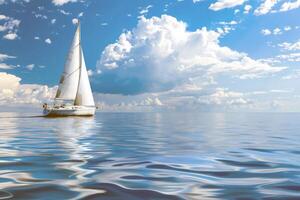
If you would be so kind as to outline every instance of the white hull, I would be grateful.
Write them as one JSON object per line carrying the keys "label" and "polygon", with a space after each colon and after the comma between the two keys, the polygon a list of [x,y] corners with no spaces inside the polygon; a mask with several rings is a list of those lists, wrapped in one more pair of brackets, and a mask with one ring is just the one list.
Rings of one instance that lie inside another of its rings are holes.
{"label": "white hull", "polygon": [[45,117],[51,117],[68,116],[93,116],[95,113],[96,108],[95,107],[77,106],[66,106],[62,107],[59,107],[45,108],[43,112]]}

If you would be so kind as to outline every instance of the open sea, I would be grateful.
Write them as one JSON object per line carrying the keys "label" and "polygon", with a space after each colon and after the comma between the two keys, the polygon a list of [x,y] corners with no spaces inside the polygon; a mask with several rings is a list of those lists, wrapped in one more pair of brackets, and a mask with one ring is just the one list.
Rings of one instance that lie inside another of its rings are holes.
{"label": "open sea", "polygon": [[0,199],[52,199],[56,200],[65,199],[123,199],[127,200],[146,199],[254,199],[300,199],[300,113],[115,113],[97,112],[96,117],[83,117],[49,118],[38,117],[39,111],[30,112],[22,110],[14,112],[8,110],[0,112]]}

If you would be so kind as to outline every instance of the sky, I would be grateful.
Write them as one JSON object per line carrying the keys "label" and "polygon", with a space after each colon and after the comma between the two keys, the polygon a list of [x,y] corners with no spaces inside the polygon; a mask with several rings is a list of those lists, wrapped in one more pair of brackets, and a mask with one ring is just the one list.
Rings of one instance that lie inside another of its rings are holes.
{"label": "sky", "polygon": [[80,19],[82,34],[82,46],[96,103],[104,110],[120,111],[152,111],[161,110],[192,111],[236,111],[287,112],[300,111],[300,64],[300,0],[152,0],[39,0],[0,0],[0,105],[23,104],[40,104],[53,98],[76,27],[76,21]]}

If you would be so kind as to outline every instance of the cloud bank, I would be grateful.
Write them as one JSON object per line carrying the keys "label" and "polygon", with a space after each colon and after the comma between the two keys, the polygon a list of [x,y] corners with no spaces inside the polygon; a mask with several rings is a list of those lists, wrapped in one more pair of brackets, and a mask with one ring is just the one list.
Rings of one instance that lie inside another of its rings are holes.
{"label": "cloud bank", "polygon": [[51,88],[45,85],[29,84],[20,84],[21,78],[18,77],[14,75],[3,72],[0,72],[0,104],[35,104],[45,102],[47,102],[53,98],[55,94],[57,87],[53,87]]}

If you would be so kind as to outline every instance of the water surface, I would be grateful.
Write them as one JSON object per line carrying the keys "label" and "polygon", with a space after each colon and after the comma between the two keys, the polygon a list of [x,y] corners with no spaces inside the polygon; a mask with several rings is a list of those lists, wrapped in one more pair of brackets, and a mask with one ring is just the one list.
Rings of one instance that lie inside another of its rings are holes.
{"label": "water surface", "polygon": [[300,199],[300,114],[284,113],[168,113],[110,113],[98,112],[95,117],[87,117],[50,118],[34,117],[37,113],[19,112],[0,112],[0,199],[128,199],[132,200],[137,199]]}

